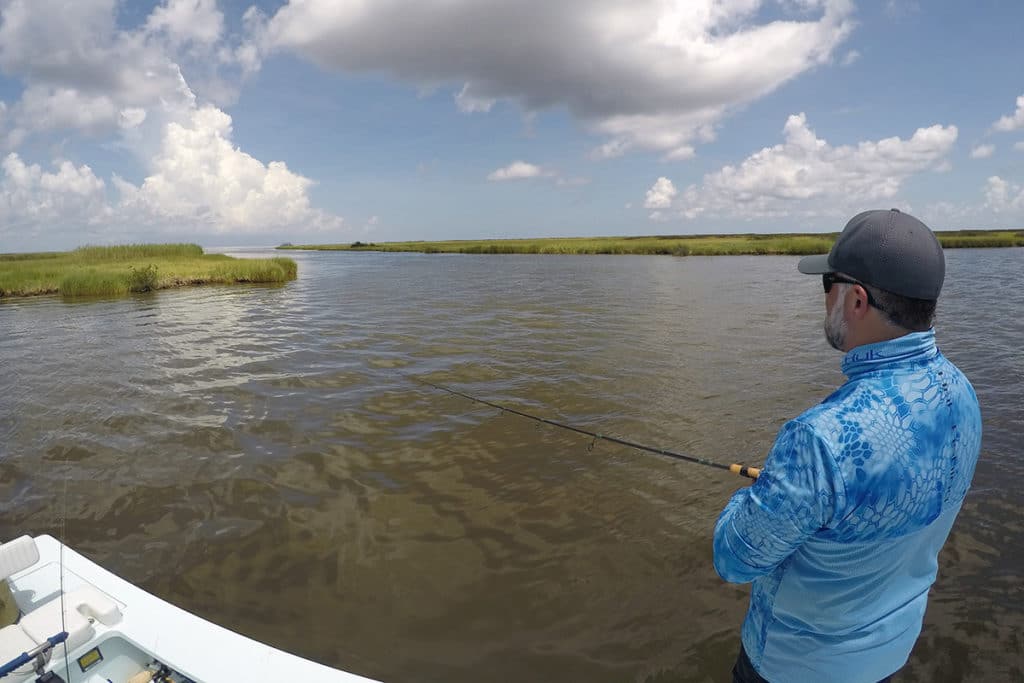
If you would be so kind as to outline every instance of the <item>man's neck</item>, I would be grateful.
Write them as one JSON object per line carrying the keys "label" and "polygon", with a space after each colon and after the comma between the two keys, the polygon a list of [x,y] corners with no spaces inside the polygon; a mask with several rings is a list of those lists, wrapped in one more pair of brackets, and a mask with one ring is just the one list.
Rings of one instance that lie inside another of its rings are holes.
{"label": "man's neck", "polygon": [[876,319],[869,322],[858,330],[849,329],[847,335],[846,346],[843,350],[848,351],[857,347],[875,343],[893,340],[911,333],[911,330],[888,324],[880,319]]}

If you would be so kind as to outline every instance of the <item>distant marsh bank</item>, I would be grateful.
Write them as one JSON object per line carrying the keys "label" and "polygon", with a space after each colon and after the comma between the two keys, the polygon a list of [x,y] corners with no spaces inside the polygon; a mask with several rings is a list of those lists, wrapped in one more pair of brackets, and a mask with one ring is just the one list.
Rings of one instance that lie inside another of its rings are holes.
{"label": "distant marsh bank", "polygon": [[0,254],[0,297],[26,296],[58,293],[66,297],[109,296],[191,285],[246,283],[278,283],[296,279],[298,266],[292,259],[279,257],[267,259],[239,259],[220,254],[205,254],[198,244],[135,244],[118,246],[86,246],[67,252]]}
{"label": "distant marsh bank", "polygon": [[[804,255],[828,252],[839,233],[820,234],[751,234],[721,235],[561,238],[389,242],[311,245],[281,245],[278,249],[489,254],[623,254],[684,256],[695,255]],[[936,232],[944,248],[1011,247],[1024,246],[1024,231],[959,230]]]}

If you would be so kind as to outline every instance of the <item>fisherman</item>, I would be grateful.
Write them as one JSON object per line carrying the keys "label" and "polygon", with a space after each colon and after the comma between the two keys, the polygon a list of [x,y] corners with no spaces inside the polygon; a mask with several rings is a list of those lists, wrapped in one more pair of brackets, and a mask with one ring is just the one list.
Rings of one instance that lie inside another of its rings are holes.
{"label": "fisherman", "polygon": [[894,209],[862,212],[849,221],[828,255],[804,257],[797,266],[801,273],[822,275],[826,299],[825,336],[832,347],[846,353],[841,367],[848,380],[821,403],[783,425],[755,484],[734,494],[717,520],[714,535],[714,566],[724,580],[737,583],[753,582],[748,612],[742,627],[740,653],[733,670],[733,683],[771,682],[855,683],[885,681],[906,662],[921,629],[929,590],[936,577],[939,555],[971,483],[981,444],[981,419],[977,396],[964,374],[937,350],[932,321],[946,270],[942,249],[932,231],[918,219]]}

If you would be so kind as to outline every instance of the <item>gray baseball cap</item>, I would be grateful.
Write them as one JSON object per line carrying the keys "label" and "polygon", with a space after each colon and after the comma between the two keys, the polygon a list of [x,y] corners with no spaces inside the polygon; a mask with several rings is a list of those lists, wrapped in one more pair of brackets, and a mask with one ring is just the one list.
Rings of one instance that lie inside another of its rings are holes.
{"label": "gray baseball cap", "polygon": [[934,233],[921,221],[897,209],[865,211],[852,218],[847,224],[828,254],[803,257],[798,264],[799,271],[806,274],[843,273],[861,282],[904,297],[937,301],[944,281],[945,265],[943,250]]}

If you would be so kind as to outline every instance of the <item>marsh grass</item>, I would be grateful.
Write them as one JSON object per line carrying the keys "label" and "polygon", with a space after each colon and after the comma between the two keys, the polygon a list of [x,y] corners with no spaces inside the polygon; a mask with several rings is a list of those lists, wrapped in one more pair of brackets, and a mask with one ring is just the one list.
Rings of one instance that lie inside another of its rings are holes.
{"label": "marsh grass", "polygon": [[158,285],[158,268],[152,264],[139,268],[129,265],[129,272],[126,279],[129,290],[133,292],[148,292],[156,289]]}
{"label": "marsh grass", "polygon": [[130,290],[126,279],[112,274],[89,269],[83,269],[65,276],[59,283],[59,292],[68,297],[88,297],[125,294]]}
{"label": "marsh grass", "polygon": [[196,244],[179,243],[175,244],[138,244],[107,246],[82,246],[69,253],[72,257],[83,262],[93,263],[108,261],[136,261],[149,258],[181,259],[202,257],[204,253],[202,247]]}
{"label": "marsh grass", "polygon": [[806,254],[827,252],[835,236],[809,235],[726,235],[722,236],[670,236],[587,238],[552,238],[500,240],[416,242],[393,242],[374,244],[299,245],[279,248],[292,249],[370,251],[393,251],[433,253],[499,254],[633,254],[685,256],[689,255],[746,254]]}
{"label": "marsh grass", "polygon": [[[808,255],[828,252],[839,233],[803,234],[684,235],[624,237],[552,238],[502,240],[481,240],[397,242],[283,246],[278,249],[291,249],[483,254],[626,254],[687,256],[692,255]],[[938,232],[937,236],[945,248],[1016,247],[1024,245],[1024,233],[1012,231],[963,230]]]}
{"label": "marsh grass", "polygon": [[220,254],[204,254],[200,246],[192,244],[135,245],[108,247],[87,246],[68,252],[0,255],[0,297],[59,293],[67,297],[87,297],[121,295],[187,285],[246,283],[283,283],[297,278],[297,266],[292,259],[277,257],[266,259],[238,259]]}
{"label": "marsh grass", "polygon": [[[248,260],[240,260],[219,265],[213,272],[214,277],[222,281],[249,282],[253,283],[282,282],[295,278],[297,271],[297,266],[289,259],[278,258],[272,259]],[[291,266],[284,265],[284,261],[290,262]]]}
{"label": "marsh grass", "polygon": [[58,258],[62,256],[62,252],[37,252],[35,253],[22,253],[0,254],[0,262],[9,261],[16,261],[39,260],[45,259]]}

